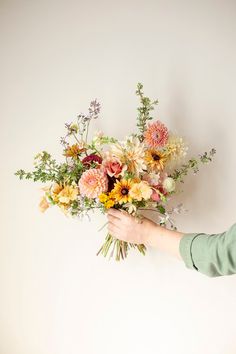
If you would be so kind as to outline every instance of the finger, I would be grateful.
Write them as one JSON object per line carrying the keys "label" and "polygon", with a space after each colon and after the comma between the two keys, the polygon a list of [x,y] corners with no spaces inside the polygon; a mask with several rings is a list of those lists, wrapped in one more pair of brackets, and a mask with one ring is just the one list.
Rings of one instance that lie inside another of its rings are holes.
{"label": "finger", "polygon": [[107,215],[107,219],[114,224],[118,226],[121,222],[121,219],[118,218],[112,215]]}
{"label": "finger", "polygon": [[111,215],[119,219],[121,219],[123,214],[121,213],[122,212],[113,208],[111,208],[109,209],[107,214],[110,215]]}
{"label": "finger", "polygon": [[119,228],[114,225],[115,224],[109,223],[108,226],[108,232],[114,236],[115,237],[119,238],[118,236],[120,232]]}

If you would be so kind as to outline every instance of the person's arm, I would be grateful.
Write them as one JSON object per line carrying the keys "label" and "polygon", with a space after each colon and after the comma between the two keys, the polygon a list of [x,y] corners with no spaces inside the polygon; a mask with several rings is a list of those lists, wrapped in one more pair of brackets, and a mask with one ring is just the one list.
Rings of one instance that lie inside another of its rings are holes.
{"label": "person's arm", "polygon": [[196,270],[208,276],[213,277],[236,274],[236,222],[227,231],[217,234],[193,233],[185,234],[185,235],[180,243],[180,253],[185,263],[186,267]]}
{"label": "person's arm", "polygon": [[191,233],[185,233],[169,230],[156,224],[147,218],[143,218],[140,224],[136,219],[128,214],[111,208],[108,212],[108,231],[116,238],[129,242],[157,248],[170,254],[184,261],[187,268],[193,269],[211,277],[225,275],[236,274],[236,223],[227,231],[219,234]]}

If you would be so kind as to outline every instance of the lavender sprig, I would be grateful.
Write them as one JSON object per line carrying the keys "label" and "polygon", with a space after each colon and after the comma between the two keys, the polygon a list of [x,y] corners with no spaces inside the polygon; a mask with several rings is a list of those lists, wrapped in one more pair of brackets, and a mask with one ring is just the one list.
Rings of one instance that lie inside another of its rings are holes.
{"label": "lavender sprig", "polygon": [[[87,142],[89,126],[91,120],[93,119],[97,119],[101,110],[101,106],[99,102],[95,99],[95,100],[91,101],[88,110],[88,114],[80,113],[77,117],[77,123],[65,123],[65,127],[67,131],[66,135],[65,136],[60,138],[60,142],[63,146],[66,149],[69,145],[68,141],[67,143],[67,138],[72,135],[79,144],[85,142]],[[79,133],[79,138],[78,136]]]}

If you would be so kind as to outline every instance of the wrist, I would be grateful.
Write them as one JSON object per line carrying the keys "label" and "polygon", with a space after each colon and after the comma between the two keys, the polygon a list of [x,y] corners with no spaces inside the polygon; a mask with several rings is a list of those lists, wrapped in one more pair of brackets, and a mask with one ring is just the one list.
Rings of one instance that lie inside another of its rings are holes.
{"label": "wrist", "polygon": [[158,230],[159,226],[156,224],[152,222],[148,221],[149,222],[146,222],[144,235],[143,236],[143,242],[145,246],[150,247],[157,247]]}

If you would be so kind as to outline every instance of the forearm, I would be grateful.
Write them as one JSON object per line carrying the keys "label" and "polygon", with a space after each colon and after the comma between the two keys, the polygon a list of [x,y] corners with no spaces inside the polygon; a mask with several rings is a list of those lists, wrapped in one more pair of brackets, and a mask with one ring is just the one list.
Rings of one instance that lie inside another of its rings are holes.
{"label": "forearm", "polygon": [[146,246],[153,247],[161,251],[163,251],[182,260],[182,258],[180,254],[179,249],[180,240],[184,237],[184,233],[172,230],[156,225],[155,224],[146,237],[146,239],[144,242]]}
{"label": "forearm", "polygon": [[140,223],[133,217],[127,214],[111,208],[108,213],[108,232],[116,238],[130,243],[139,244],[143,244],[149,247],[153,247],[161,251],[163,251],[184,261],[185,265],[190,269],[194,269],[211,277],[223,275],[236,274],[236,223],[225,232],[218,234],[192,233],[185,233],[169,230],[156,224],[147,218],[143,218]]}

